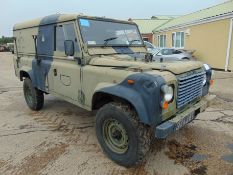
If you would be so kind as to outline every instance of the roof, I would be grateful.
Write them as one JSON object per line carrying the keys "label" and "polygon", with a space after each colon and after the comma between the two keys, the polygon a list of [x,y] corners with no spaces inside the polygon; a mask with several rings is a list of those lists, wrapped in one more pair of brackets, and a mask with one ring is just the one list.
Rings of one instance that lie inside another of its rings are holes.
{"label": "roof", "polygon": [[76,19],[78,15],[77,14],[69,15],[53,14],[55,15],[51,15],[41,18],[39,18],[35,19],[20,23],[14,25],[14,26],[13,30],[17,30],[25,28],[33,27],[37,26],[42,25],[50,24],[62,21],[66,21]]}
{"label": "roof", "polygon": [[150,19],[132,19],[132,21],[136,23],[138,25],[139,29],[142,34],[145,33],[152,33],[153,29],[154,29],[161,26],[166,23],[170,20],[174,18],[173,17],[163,16],[154,16]]}
{"label": "roof", "polygon": [[157,33],[155,32],[166,30],[177,26],[181,26],[192,22],[198,22],[198,21],[210,19],[214,17],[220,17],[224,15],[231,14],[233,14],[233,0],[231,0],[224,3],[211,7],[205,9],[192,13],[178,17],[161,26],[156,28],[156,27],[154,28],[153,33]]}
{"label": "roof", "polygon": [[17,30],[33,27],[41,26],[50,24],[54,24],[60,22],[70,21],[75,20],[79,17],[94,19],[102,19],[110,21],[123,22],[127,23],[131,23],[133,22],[125,21],[124,21],[112,19],[102,17],[98,17],[86,16],[82,14],[56,14],[52,15],[46,16],[42,18],[38,18],[33,20],[28,21],[16,24],[13,28],[14,31]]}

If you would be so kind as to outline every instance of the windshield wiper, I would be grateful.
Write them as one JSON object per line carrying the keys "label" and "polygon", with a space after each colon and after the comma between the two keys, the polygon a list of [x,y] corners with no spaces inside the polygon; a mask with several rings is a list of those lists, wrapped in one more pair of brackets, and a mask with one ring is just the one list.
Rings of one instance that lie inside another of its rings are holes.
{"label": "windshield wiper", "polygon": [[131,45],[135,42],[140,42],[141,40],[136,39],[134,40],[129,41],[129,45]]}
{"label": "windshield wiper", "polygon": [[106,47],[108,44],[108,42],[114,40],[118,38],[119,37],[110,37],[112,38],[108,38],[104,40],[105,42],[104,41],[104,46],[102,47]]}

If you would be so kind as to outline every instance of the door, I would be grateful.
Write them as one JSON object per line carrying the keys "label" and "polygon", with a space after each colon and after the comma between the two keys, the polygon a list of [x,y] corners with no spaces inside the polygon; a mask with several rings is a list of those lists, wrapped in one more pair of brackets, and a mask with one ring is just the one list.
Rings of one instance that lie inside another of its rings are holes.
{"label": "door", "polygon": [[[51,80],[49,83],[49,76],[51,68],[51,65],[53,61],[54,43],[54,25],[47,25],[45,26],[40,26],[37,33],[34,38],[36,51],[37,53],[36,57],[32,61],[32,73],[33,77],[32,77],[34,85],[39,89],[45,92],[49,92],[49,88],[53,88],[52,87],[53,82]],[[51,82],[51,87],[48,86]]]}
{"label": "door", "polygon": [[[77,30],[74,22],[70,22],[68,23],[62,23],[56,26],[55,27],[55,35],[54,60],[52,64],[52,71],[54,84],[53,85],[53,92],[65,98],[65,99],[75,101],[77,104],[78,100],[79,90],[81,89],[80,66],[75,58],[81,57],[79,44],[77,36]],[[65,55],[65,50],[64,43],[66,40],[70,40],[74,42],[74,46],[75,50],[74,56],[70,57]]]}

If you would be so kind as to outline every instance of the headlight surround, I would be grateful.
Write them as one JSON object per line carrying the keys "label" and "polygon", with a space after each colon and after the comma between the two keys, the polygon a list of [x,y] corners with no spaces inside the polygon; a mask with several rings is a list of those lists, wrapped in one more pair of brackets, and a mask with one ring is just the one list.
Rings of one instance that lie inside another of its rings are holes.
{"label": "headlight surround", "polygon": [[[207,74],[204,74],[204,77],[202,85],[205,86],[207,82]],[[207,64],[203,64],[204,67],[207,73],[210,69],[211,69],[209,65]]]}
{"label": "headlight surround", "polygon": [[205,85],[207,81],[207,75],[205,74],[204,73],[204,77],[202,85],[205,86]]}
{"label": "headlight surround", "polygon": [[162,90],[164,97],[163,95],[163,100],[167,102],[169,102],[173,100],[174,92],[173,87],[169,85],[163,85],[161,88],[161,92]]}
{"label": "headlight surround", "polygon": [[210,68],[211,67],[207,64],[203,64],[203,65],[205,68],[205,70],[209,70]]}

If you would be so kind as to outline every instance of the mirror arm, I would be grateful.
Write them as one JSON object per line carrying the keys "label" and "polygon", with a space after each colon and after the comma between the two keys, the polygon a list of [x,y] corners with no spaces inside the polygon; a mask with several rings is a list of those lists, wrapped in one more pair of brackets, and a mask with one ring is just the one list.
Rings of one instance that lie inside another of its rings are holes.
{"label": "mirror arm", "polygon": [[41,62],[41,58],[40,60],[38,56],[37,43],[37,35],[32,35],[34,41],[35,51],[35,57],[37,61],[37,65],[38,64]]}
{"label": "mirror arm", "polygon": [[84,45],[83,43],[83,49],[85,53],[88,53],[88,46],[86,42]]}
{"label": "mirror arm", "polygon": [[77,61],[78,65],[82,65],[82,58],[79,57],[75,57],[75,58]]}

